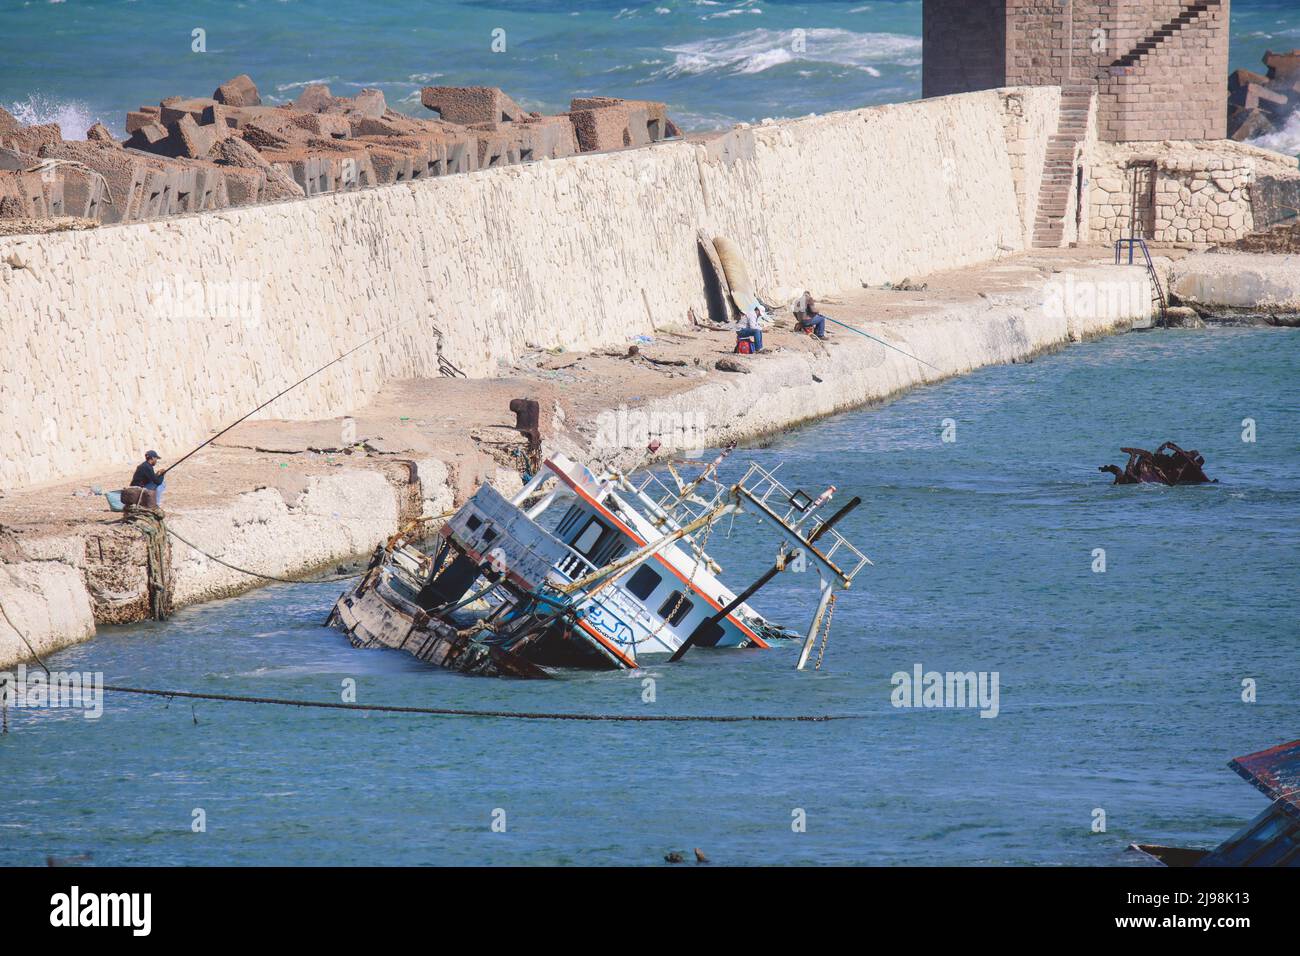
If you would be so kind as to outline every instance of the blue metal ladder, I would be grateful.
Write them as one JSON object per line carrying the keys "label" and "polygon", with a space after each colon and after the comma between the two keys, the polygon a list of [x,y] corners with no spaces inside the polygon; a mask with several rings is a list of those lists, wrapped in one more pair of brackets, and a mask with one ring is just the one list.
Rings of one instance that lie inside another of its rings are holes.
{"label": "blue metal ladder", "polygon": [[1157,327],[1167,326],[1167,301],[1145,240],[1138,237],[1129,237],[1115,240],[1115,265],[1121,264],[1122,251],[1127,245],[1127,265],[1135,265],[1135,248],[1140,248],[1154,292],[1152,302],[1157,308],[1158,317]]}

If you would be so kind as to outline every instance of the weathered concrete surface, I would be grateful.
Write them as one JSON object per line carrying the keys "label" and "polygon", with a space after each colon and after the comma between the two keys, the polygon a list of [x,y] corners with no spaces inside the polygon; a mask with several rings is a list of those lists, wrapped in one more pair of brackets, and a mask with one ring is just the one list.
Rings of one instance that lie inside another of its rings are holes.
{"label": "weathered concrete surface", "polygon": [[1280,324],[1300,324],[1300,255],[1257,254],[1218,252],[1190,256],[1173,264],[1170,276],[1170,292],[1182,302],[1204,312],[1250,313],[1267,315]]}
{"label": "weathered concrete surface", "polygon": [[76,566],[53,560],[0,564],[0,605],[5,610],[0,616],[0,668],[33,657],[32,653],[42,656],[64,646],[94,637],[95,627],[85,580]]}
{"label": "weathered concrete surface", "polygon": [[[836,345],[823,350],[733,357],[750,369],[750,373],[716,376],[694,389],[662,398],[641,409],[643,413],[665,421],[706,412],[708,425],[690,437],[693,443],[715,446],[785,429],[791,425],[881,400],[908,389],[972,371],[981,366],[1019,361],[1052,349],[1117,331],[1125,331],[1150,318],[1150,286],[1144,270],[1083,263],[1068,270],[1072,286],[1136,283],[1134,294],[1116,309],[1107,304],[1095,309],[1056,308],[1052,285],[1064,284],[1067,272],[1054,272],[1033,287],[960,304],[942,306],[904,320],[858,323],[863,330],[937,367],[933,369],[844,329],[832,327]],[[619,468],[629,468],[645,458],[642,448],[621,449],[605,455],[597,456]],[[662,436],[661,455],[687,449],[669,433]],[[838,309],[823,305],[830,314]]]}
{"label": "weathered concrete surface", "polygon": [[0,487],[34,487],[136,459],[147,444],[173,457],[330,358],[400,321],[380,347],[369,347],[280,400],[268,414],[287,419],[327,418],[361,406],[389,380],[436,375],[439,352],[472,376],[489,376],[533,345],[586,350],[683,322],[689,308],[706,315],[695,231],[731,236],[743,250],[759,293],[781,299],[788,288],[848,288],[982,261],[1025,247],[1023,171],[1041,168],[1038,113],[1056,111],[1058,91],[1026,88],[1018,99],[1027,131],[1016,133],[1017,165],[1009,161],[1006,91],[990,91],[738,129],[710,142],[683,141],[162,221],[29,237],[0,237],[0,306],[7,346],[0,353],[0,386],[5,408]]}
{"label": "weathered concrete surface", "polygon": [[[272,576],[288,577],[307,567],[320,567],[368,552],[398,527],[402,509],[398,490],[379,473],[351,470],[338,474],[303,480],[301,493],[285,495],[284,490],[269,488],[241,495],[234,504],[174,514],[168,522],[178,535],[206,549],[214,542],[220,542],[220,556],[231,563]],[[257,581],[217,563],[182,543],[173,541],[173,595],[178,606],[242,592]]]}

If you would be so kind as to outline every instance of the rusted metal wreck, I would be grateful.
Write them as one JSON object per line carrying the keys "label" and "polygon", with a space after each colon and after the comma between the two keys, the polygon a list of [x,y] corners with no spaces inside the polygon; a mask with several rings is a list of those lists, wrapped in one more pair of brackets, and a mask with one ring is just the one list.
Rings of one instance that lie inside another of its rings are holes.
{"label": "rusted metal wreck", "polygon": [[1203,472],[1204,458],[1196,450],[1186,451],[1170,440],[1157,447],[1155,454],[1144,449],[1124,447],[1120,450],[1130,455],[1123,469],[1113,464],[1100,466],[1098,470],[1115,475],[1115,484],[1155,483],[1169,485],[1208,483],[1218,479],[1211,479]]}
{"label": "rusted metal wreck", "polygon": [[[815,571],[821,594],[798,661],[803,668],[837,596],[869,561],[834,525],[860,502],[857,497],[828,517],[820,512],[832,497],[834,486],[817,497],[785,488],[772,471],[751,463],[738,482],[727,484],[717,478],[726,450],[690,481],[669,466],[673,487],[649,471],[635,483],[620,472],[599,475],[559,454],[545,461],[525,486],[509,500],[486,483],[441,528],[430,554],[397,537],[377,549],[366,576],[336,602],[328,622],[345,630],[353,646],[402,648],[422,660],[468,674],[532,678],[547,677],[549,667],[636,668],[644,658],[670,654],[676,661],[692,646],[768,648],[774,640],[801,636],[768,621],[745,602],[788,565]],[[709,533],[720,520],[743,514],[752,516],[777,539],[772,567],[738,595],[719,579],[721,568],[706,551]]]}

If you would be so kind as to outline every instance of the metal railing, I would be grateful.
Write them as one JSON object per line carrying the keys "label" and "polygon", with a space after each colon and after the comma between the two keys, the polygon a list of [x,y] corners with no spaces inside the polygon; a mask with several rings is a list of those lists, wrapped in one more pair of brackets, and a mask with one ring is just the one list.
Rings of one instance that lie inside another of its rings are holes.
{"label": "metal railing", "polygon": [[[811,500],[804,504],[782,483],[775,476],[775,470],[770,471],[755,463],[751,463],[739,484],[778,518],[786,526],[807,539],[812,537],[825,521],[818,510],[811,507]],[[868,562],[867,556],[838,531],[832,528],[823,534],[817,548],[824,557],[840,566],[847,578],[852,579]],[[849,557],[835,562],[835,555],[842,551]]]}
{"label": "metal railing", "polygon": [[1157,325],[1161,327],[1167,326],[1167,301],[1144,238],[1130,237],[1115,240],[1115,264],[1120,266],[1124,247],[1127,246],[1129,266],[1135,264],[1135,250],[1140,248],[1154,292],[1152,301],[1157,307],[1158,316]]}

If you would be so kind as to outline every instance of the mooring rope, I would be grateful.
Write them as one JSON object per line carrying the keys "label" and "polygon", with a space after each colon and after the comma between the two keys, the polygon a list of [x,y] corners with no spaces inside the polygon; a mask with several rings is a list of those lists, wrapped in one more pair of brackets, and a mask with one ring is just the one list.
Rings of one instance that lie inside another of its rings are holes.
{"label": "mooring rope", "polygon": [[148,597],[153,618],[159,621],[166,620],[170,598],[170,588],[167,557],[164,550],[166,525],[161,512],[137,507],[129,507],[122,520],[137,527],[146,538],[146,570],[148,585]]}
{"label": "mooring rope", "polygon": [[643,715],[483,710],[337,702],[208,693],[163,689],[139,688],[116,685],[104,685],[104,691],[169,698],[177,698],[329,709],[482,718],[530,719],[539,720],[629,722],[701,722],[724,723],[755,722],[824,722],[868,719],[866,714],[799,715]]}
{"label": "mooring rope", "polygon": [[177,533],[169,527],[165,527],[166,532],[201,555],[229,569],[251,576],[271,581],[292,584],[310,584],[333,583],[349,580],[363,576],[367,571],[362,571],[345,575],[316,579],[292,579],[258,572],[237,566],[200,548]]}
{"label": "mooring rope", "polygon": [[[199,547],[174,531],[171,527],[163,525],[167,533],[201,555],[227,568],[250,576],[281,583],[296,584],[311,584],[334,583],[355,579],[365,575],[366,570],[348,574],[314,579],[298,578],[294,579],[261,573],[235,565]],[[455,512],[447,512],[439,515],[421,516],[406,523],[398,533],[406,533],[421,525],[449,517]]]}

